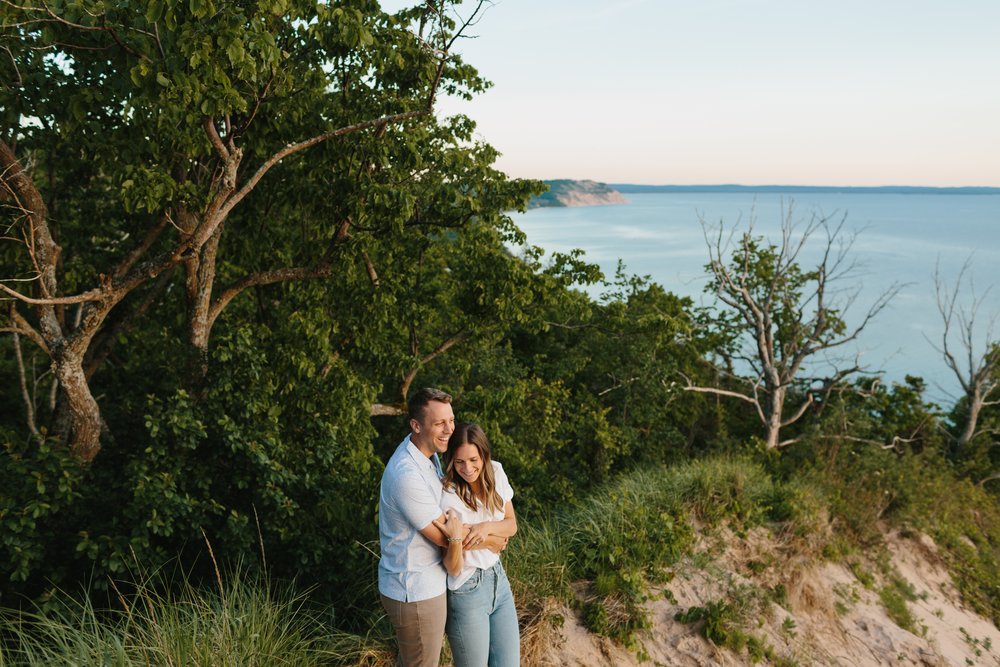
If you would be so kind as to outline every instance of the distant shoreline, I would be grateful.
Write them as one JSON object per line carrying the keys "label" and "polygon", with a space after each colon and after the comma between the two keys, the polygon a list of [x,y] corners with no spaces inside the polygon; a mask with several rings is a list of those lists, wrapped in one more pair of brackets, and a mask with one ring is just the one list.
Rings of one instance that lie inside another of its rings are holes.
{"label": "distant shoreline", "polygon": [[901,186],[804,186],[782,185],[741,185],[733,184],[711,185],[648,185],[608,183],[609,187],[623,194],[664,193],[790,193],[894,194],[985,195],[1000,195],[1000,187],[963,186],[959,187]]}

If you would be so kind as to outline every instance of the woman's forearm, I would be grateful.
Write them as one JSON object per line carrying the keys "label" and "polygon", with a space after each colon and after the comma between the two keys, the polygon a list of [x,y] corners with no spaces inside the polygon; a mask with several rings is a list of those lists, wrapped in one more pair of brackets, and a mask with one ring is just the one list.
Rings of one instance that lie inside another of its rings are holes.
{"label": "woman's forearm", "polygon": [[491,535],[496,535],[502,537],[509,538],[516,534],[517,530],[517,525],[516,518],[512,516],[499,521],[487,522],[487,532]]}
{"label": "woman's forearm", "polygon": [[453,576],[457,576],[462,570],[464,563],[464,552],[461,538],[455,539],[450,537],[448,545],[445,549],[443,560],[443,564],[447,572]]}
{"label": "woman's forearm", "polygon": [[504,508],[504,520],[493,522],[497,526],[489,531],[492,534],[501,536],[507,538],[514,536],[517,531],[517,524],[515,512],[511,501],[506,501]]}

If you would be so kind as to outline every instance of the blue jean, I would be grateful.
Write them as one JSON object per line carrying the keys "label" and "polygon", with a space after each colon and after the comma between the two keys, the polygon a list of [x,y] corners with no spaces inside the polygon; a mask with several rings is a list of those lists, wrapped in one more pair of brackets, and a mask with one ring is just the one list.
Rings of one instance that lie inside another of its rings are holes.
{"label": "blue jean", "polygon": [[446,630],[451,648],[455,667],[518,667],[520,662],[520,642],[517,616],[509,581],[500,563],[489,569],[476,571],[458,590],[449,590]]}

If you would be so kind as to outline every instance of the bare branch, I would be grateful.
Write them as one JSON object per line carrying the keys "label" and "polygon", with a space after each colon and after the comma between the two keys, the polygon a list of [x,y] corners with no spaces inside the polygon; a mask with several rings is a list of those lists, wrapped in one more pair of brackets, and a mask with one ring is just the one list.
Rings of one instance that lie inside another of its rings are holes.
{"label": "bare branch", "polygon": [[370,416],[399,416],[407,414],[407,411],[403,405],[389,404],[375,403],[370,408]]}
{"label": "bare branch", "polygon": [[373,286],[377,289],[380,287],[380,281],[374,265],[367,252],[363,251],[361,254],[370,280]]}
{"label": "bare branch", "polygon": [[[711,286],[718,301],[737,315],[739,335],[744,339],[742,359],[759,375],[752,384],[754,395],[715,388],[687,386],[687,390],[739,398],[756,406],[767,433],[767,448],[781,447],[796,441],[779,439],[780,429],[796,422],[804,416],[818,395],[811,390],[790,416],[783,418],[789,388],[800,383],[811,385],[817,378],[801,378],[806,361],[818,353],[840,347],[856,339],[868,325],[897,295],[902,285],[894,284],[877,297],[858,325],[845,332],[843,298],[833,299],[832,282],[847,275],[853,266],[845,260],[856,236],[845,237],[844,227],[846,216],[834,223],[829,217],[815,214],[802,226],[794,219],[794,206],[783,202],[780,237],[776,243],[753,235],[754,217],[731,251],[729,240],[723,245],[724,225],[711,226],[701,219],[710,258]],[[820,261],[811,271],[805,271],[798,265],[807,241],[823,232]],[[841,368],[826,383],[826,390],[861,368],[856,365],[851,368]],[[735,225],[727,236],[730,241],[735,233]],[[847,297],[848,308],[854,297]]]}
{"label": "bare branch", "polygon": [[846,435],[822,435],[823,438],[828,439],[843,440],[873,445],[883,450],[898,449],[900,444],[911,443],[917,441],[914,439],[902,438],[898,436],[894,436],[892,440],[888,443],[872,439]]}
{"label": "bare branch", "polygon": [[285,281],[315,279],[330,276],[332,271],[330,264],[325,264],[315,267],[299,267],[280,269],[248,275],[224,290],[214,302],[209,310],[209,322],[210,326],[229,303],[244,290],[251,287],[272,284]]}
{"label": "bare branch", "polygon": [[35,422],[34,404],[28,390],[19,334],[15,331],[13,334],[13,341],[16,363],[18,371],[19,383],[26,412],[26,420],[29,431],[37,438],[40,434]]}
{"label": "bare branch", "polygon": [[427,364],[450,349],[455,345],[471,337],[471,331],[463,331],[446,339],[434,350],[420,359],[414,367],[404,375],[400,394],[404,397],[408,396],[409,388],[420,369]]}
{"label": "bare branch", "polygon": [[65,297],[44,298],[40,299],[29,297],[18,292],[0,283],[0,290],[10,295],[17,300],[28,304],[37,305],[63,305],[88,302],[91,301],[100,301],[105,295],[105,290],[101,288],[96,288],[75,296]]}
{"label": "bare branch", "polygon": [[682,388],[682,390],[700,393],[706,393],[723,396],[727,396],[739,399],[754,405],[759,405],[758,401],[754,398],[750,397],[738,392],[717,388],[688,385]]}
{"label": "bare branch", "polygon": [[140,303],[130,314],[117,317],[114,321],[108,323],[99,333],[92,347],[88,350],[89,356],[85,363],[85,375],[87,379],[91,378],[98,369],[110,355],[117,342],[120,333],[126,331],[148,311],[165,290],[170,281],[171,273],[168,269],[159,275],[151,288]]}
{"label": "bare branch", "polygon": [[601,391],[596,395],[603,396],[611,392],[629,385],[641,378],[635,376],[616,383],[612,386],[605,389]]}
{"label": "bare branch", "polygon": [[168,213],[163,213],[156,222],[156,223],[149,227],[143,240],[131,251],[123,258],[112,274],[113,277],[119,278],[129,271],[143,254],[150,248],[168,224],[173,224]]}
{"label": "bare branch", "polygon": [[30,325],[16,309],[11,303],[10,316],[14,326],[0,329],[0,332],[4,332],[20,334],[26,336],[47,354],[50,354],[49,348],[45,340],[39,332]]}
{"label": "bare branch", "polygon": [[788,426],[796,422],[804,415],[806,411],[814,402],[814,398],[812,393],[808,393],[806,398],[795,413],[787,419],[783,420],[780,425],[782,427]]}
{"label": "bare branch", "polygon": [[287,146],[268,158],[236,193],[229,198],[219,212],[219,217],[224,218],[241,201],[251,192],[260,180],[268,171],[285,158],[330,139],[377,126],[384,123],[393,123],[429,114],[429,109],[419,110],[393,114],[343,127]]}
{"label": "bare branch", "polygon": [[[934,276],[936,303],[943,325],[943,329],[940,348],[931,343],[960,384],[967,406],[965,421],[956,440],[961,447],[972,441],[980,433],[977,426],[982,409],[997,402],[990,397],[1000,385],[1000,348],[994,338],[994,328],[1000,313],[994,313],[989,317],[985,330],[985,350],[975,344],[979,316],[989,289],[978,295],[972,277],[967,278],[972,297],[968,309],[959,304],[959,296],[962,286],[970,272],[972,261],[971,255],[963,264],[952,288],[946,288],[940,272],[940,261],[936,264]],[[950,343],[953,333],[953,325],[957,330],[957,335],[964,358],[964,363],[959,362]]]}
{"label": "bare branch", "polygon": [[2,167],[2,179],[5,186],[16,199],[18,208],[24,213],[28,224],[27,241],[32,260],[36,262],[42,294],[48,298],[56,293],[55,267],[59,253],[59,249],[52,237],[47,224],[47,210],[44,200],[30,177],[5,141],[0,137],[0,167]]}

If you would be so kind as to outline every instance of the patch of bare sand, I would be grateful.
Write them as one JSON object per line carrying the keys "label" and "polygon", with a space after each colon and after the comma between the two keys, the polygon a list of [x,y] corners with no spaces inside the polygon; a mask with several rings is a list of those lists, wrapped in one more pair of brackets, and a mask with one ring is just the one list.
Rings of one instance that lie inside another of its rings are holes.
{"label": "patch of bare sand", "polygon": [[927,629],[924,633],[939,653],[955,665],[1000,665],[1000,632],[996,626],[964,605],[938,554],[937,546],[929,536],[923,535],[910,540],[894,533],[888,536],[887,542],[894,564],[902,576],[914,587],[919,599],[910,604],[910,608],[920,625]]}
{"label": "patch of bare sand", "polygon": [[927,536],[912,541],[891,533],[886,539],[894,565],[922,599],[909,604],[920,636],[904,629],[891,620],[880,601],[876,585],[866,588],[846,565],[822,561],[789,547],[788,539],[773,536],[767,530],[757,529],[739,537],[724,530],[700,544],[703,555],[680,565],[668,586],[670,595],[654,594],[646,606],[653,626],[637,636],[645,656],[587,631],[580,618],[569,608],[560,610],[565,622],[546,638],[546,646],[536,646],[528,665],[555,667],[665,665],[688,667],[750,665],[749,655],[716,647],[698,634],[699,626],[673,620],[678,612],[720,600],[731,600],[751,590],[773,591],[781,585],[785,607],[769,601],[754,613],[757,621],[745,631],[765,641],[784,664],[869,667],[880,665],[922,665],[928,667],[978,665],[1000,666],[1000,630],[961,604],[956,591],[936,555],[936,548]]}

